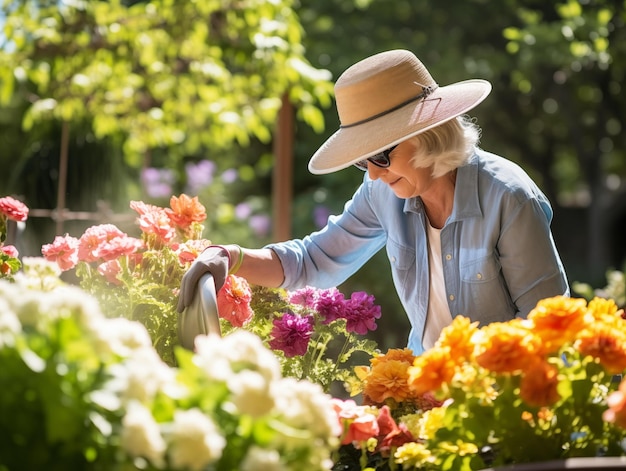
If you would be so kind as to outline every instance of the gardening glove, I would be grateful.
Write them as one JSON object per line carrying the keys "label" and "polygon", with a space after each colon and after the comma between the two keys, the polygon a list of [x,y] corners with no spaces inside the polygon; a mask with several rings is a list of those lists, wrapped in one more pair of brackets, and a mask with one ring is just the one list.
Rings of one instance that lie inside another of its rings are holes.
{"label": "gardening glove", "polygon": [[225,282],[229,268],[229,255],[225,248],[217,246],[210,246],[198,255],[187,272],[182,276],[180,291],[178,300],[177,311],[181,314],[192,302],[200,280],[204,274],[209,273],[213,276],[216,292],[218,292]]}

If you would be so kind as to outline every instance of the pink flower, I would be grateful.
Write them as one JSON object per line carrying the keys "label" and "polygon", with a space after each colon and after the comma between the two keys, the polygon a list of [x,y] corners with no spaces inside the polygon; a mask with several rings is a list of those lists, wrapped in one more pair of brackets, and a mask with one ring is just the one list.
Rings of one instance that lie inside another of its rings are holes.
{"label": "pink flower", "polygon": [[374,296],[368,294],[364,292],[356,292],[352,294],[350,299],[346,301],[344,307],[345,311],[343,315],[347,322],[346,331],[364,335],[369,331],[376,330],[377,326],[375,320],[381,317],[381,310],[380,306],[374,304]]}
{"label": "pink flower", "polygon": [[66,234],[65,236],[56,236],[53,242],[42,246],[42,254],[48,261],[56,262],[60,269],[64,271],[69,270],[75,267],[79,260],[78,254],[79,240]]}
{"label": "pink flower", "polygon": [[0,251],[11,257],[16,258],[19,256],[18,250],[12,245],[8,245],[4,246],[0,246]]}
{"label": "pink flower", "polygon": [[114,285],[120,285],[123,283],[117,278],[118,274],[122,272],[120,264],[118,260],[110,260],[103,263],[98,266],[97,271],[110,283]]}
{"label": "pink flower", "polygon": [[376,416],[368,411],[368,409],[362,406],[358,406],[353,400],[347,400],[343,401],[336,398],[332,400],[334,408],[344,431],[341,441],[342,445],[362,443],[371,438],[379,436],[380,432],[379,424]]}
{"label": "pink flower", "polygon": [[20,222],[26,221],[28,216],[29,210],[27,206],[23,203],[11,197],[7,196],[0,199],[0,213],[6,216],[8,219]]}
{"label": "pink flower", "polygon": [[316,288],[311,287],[307,286],[307,287],[300,289],[294,291],[289,293],[289,302],[292,304],[299,305],[303,306],[307,308],[314,308],[318,292]]}
{"label": "pink flower", "polygon": [[250,287],[245,279],[237,276],[228,275],[223,286],[217,294],[217,304],[219,316],[227,320],[235,327],[241,327],[250,321],[254,313],[250,306],[252,295]]}
{"label": "pink flower", "polygon": [[269,343],[270,347],[275,350],[282,350],[287,357],[292,357],[298,355],[304,355],[307,351],[310,338],[313,332],[314,321],[313,316],[301,316],[285,312],[282,316],[273,320],[273,328],[271,332],[271,339]]}
{"label": "pink flower", "polygon": [[626,428],[626,380],[623,380],[620,384],[618,390],[611,393],[607,398],[607,404],[609,407],[603,414],[604,421],[614,424],[622,428]]}
{"label": "pink flower", "polygon": [[136,252],[144,246],[143,242],[139,239],[123,235],[124,236],[112,238],[111,240],[102,242],[98,248],[94,252],[94,254],[104,261],[110,261],[118,258],[121,256],[130,255]]}
{"label": "pink flower", "polygon": [[89,262],[97,261],[100,257],[99,252],[101,245],[117,237],[123,237],[127,235],[114,225],[110,224],[93,225],[85,231],[79,240],[78,257],[80,261]]}
{"label": "pink flower", "polygon": [[174,244],[170,247],[177,253],[179,259],[179,263],[182,265],[193,262],[201,252],[202,252],[210,245],[210,241],[203,239],[192,239],[180,244]]}
{"label": "pink flower", "polygon": [[154,211],[163,209],[160,207],[146,203],[142,201],[130,201],[130,208],[136,211],[139,215],[147,214]]}
{"label": "pink flower", "polygon": [[155,209],[140,215],[138,219],[138,223],[140,228],[143,233],[156,236],[158,242],[168,245],[176,235],[176,232],[168,215],[163,208],[154,207]]}

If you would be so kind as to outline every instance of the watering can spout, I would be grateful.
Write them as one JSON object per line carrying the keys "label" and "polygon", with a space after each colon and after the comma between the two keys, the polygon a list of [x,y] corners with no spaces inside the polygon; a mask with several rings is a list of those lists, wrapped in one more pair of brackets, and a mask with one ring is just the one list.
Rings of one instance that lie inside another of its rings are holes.
{"label": "watering can spout", "polygon": [[209,273],[205,273],[199,281],[197,289],[191,304],[179,315],[178,322],[178,335],[181,345],[188,350],[194,350],[194,341],[196,336],[214,334],[221,336],[221,330],[219,320],[217,304],[217,298],[213,276]]}

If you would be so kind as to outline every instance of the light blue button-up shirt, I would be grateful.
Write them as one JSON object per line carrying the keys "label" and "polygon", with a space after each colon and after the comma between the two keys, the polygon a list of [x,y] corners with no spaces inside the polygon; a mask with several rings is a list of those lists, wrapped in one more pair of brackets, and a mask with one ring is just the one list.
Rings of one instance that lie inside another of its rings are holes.
{"label": "light blue button-up shirt", "polygon": [[[457,170],[453,210],[441,231],[442,264],[448,304],[453,316],[463,315],[482,324],[526,316],[539,300],[557,295],[570,295],[567,278],[551,234],[550,225],[553,213],[549,201],[527,174],[516,163],[478,149],[468,163]],[[429,269],[425,211],[420,197],[401,199],[396,196],[388,185],[379,180],[372,181],[366,172],[364,180],[340,215],[330,217],[326,227],[304,238],[268,245],[276,252],[283,266],[285,277],[282,287],[292,290],[308,285],[323,288],[338,286],[365,264],[377,252],[385,246],[391,267],[393,282],[411,325],[407,346],[416,354],[423,352],[422,341],[429,300]]]}

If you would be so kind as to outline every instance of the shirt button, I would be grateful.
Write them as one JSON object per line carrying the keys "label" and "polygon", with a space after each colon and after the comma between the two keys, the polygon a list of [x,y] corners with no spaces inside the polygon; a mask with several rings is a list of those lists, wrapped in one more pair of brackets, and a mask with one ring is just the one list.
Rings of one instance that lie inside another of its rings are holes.
{"label": "shirt button", "polygon": [[396,262],[396,257],[394,256],[391,257],[391,262],[394,263]]}
{"label": "shirt button", "polygon": [[450,254],[446,254],[445,258],[446,258],[447,261],[450,261],[452,259],[452,255]]}
{"label": "shirt button", "polygon": [[450,294],[449,297],[450,301],[454,301],[455,297],[453,294]]}
{"label": "shirt button", "polygon": [[480,280],[481,278],[482,280],[482,275],[481,273],[477,273],[476,276],[476,278]]}

